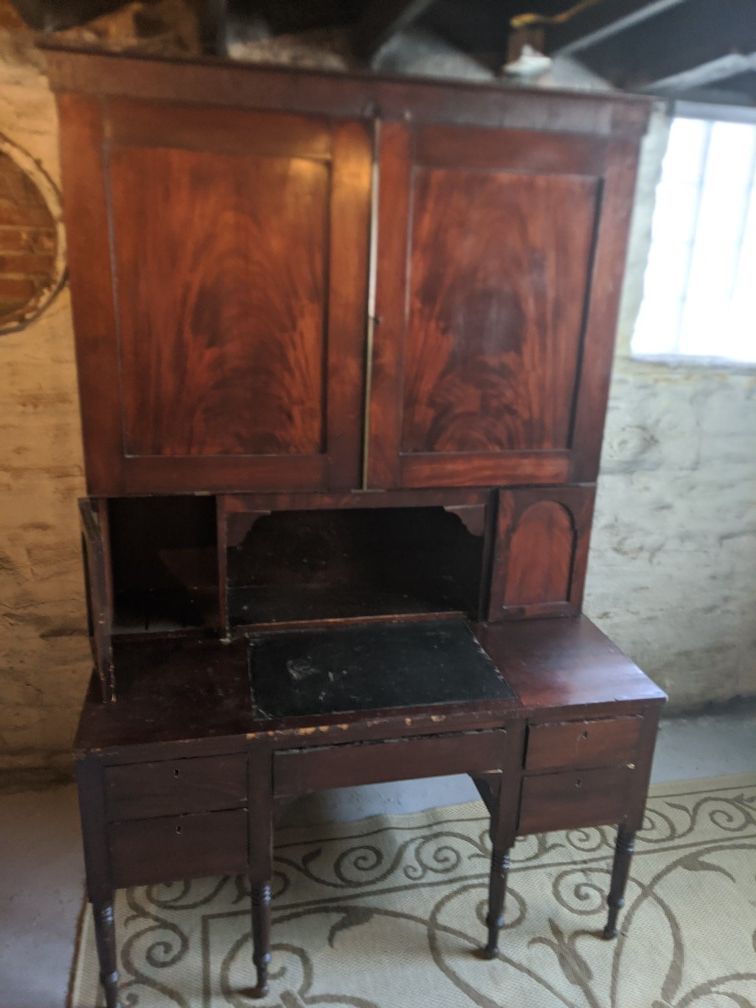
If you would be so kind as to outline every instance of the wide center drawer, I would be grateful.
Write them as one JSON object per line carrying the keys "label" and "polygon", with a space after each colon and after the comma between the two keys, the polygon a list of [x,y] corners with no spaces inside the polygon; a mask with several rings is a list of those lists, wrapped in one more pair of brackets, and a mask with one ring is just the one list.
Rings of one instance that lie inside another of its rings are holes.
{"label": "wide center drawer", "polygon": [[620,764],[635,761],[638,746],[642,719],[641,715],[615,718],[534,724],[529,727],[525,764],[526,771],[536,771]]}
{"label": "wide center drawer", "polygon": [[388,741],[281,751],[274,755],[274,792],[276,796],[298,795],[322,789],[460,773],[472,774],[498,771],[508,765],[514,734],[509,736],[506,729],[392,740]]}
{"label": "wide center drawer", "polygon": [[229,809],[242,806],[246,803],[247,789],[246,757],[243,753],[209,757],[196,757],[109,767],[105,771],[105,784],[107,817],[110,821]]}
{"label": "wide center drawer", "polygon": [[120,887],[186,879],[208,875],[242,873],[247,871],[247,812],[244,808],[227,811],[126,821],[112,824],[108,827],[111,864],[114,887]]}

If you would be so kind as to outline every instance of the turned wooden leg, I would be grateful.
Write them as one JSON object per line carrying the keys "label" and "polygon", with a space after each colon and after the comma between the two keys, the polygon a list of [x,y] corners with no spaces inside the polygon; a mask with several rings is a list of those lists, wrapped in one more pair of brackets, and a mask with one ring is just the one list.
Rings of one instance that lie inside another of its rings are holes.
{"label": "turned wooden leg", "polygon": [[[497,955],[499,932],[504,923],[504,908],[510,862],[510,849],[515,840],[519,789],[519,774],[505,771],[492,773],[473,778],[490,813],[490,834],[492,850],[488,892],[487,941],[479,954],[483,959],[492,959]],[[509,742],[513,763],[521,749],[521,735],[512,732]]]}
{"label": "turned wooden leg", "polygon": [[617,920],[619,912],[624,904],[624,895],[634,848],[635,831],[625,831],[620,825],[617,835],[610,887],[607,901],[609,909],[608,918],[603,933],[604,939],[614,939],[617,934]]}
{"label": "turned wooden leg", "polygon": [[271,960],[270,945],[270,918],[271,886],[267,883],[252,885],[252,916],[253,960],[257,974],[257,983],[252,993],[253,997],[264,997],[268,990],[268,968]]}
{"label": "turned wooden leg", "polygon": [[250,747],[248,770],[248,796],[249,818],[248,835],[253,953],[253,962],[257,972],[256,985],[250,993],[252,997],[261,998],[268,992],[268,970],[271,959],[270,944],[271,920],[271,880],[273,872],[273,835],[272,750],[269,744],[262,742]]}
{"label": "turned wooden leg", "polygon": [[492,853],[489,886],[488,914],[486,920],[488,931],[487,943],[481,953],[483,958],[493,959],[498,951],[498,939],[500,930],[504,922],[504,906],[507,884],[508,873],[510,865],[509,849],[498,851],[495,847]]}
{"label": "turned wooden leg", "polygon": [[119,1008],[118,1001],[117,987],[119,976],[117,969],[114,917],[112,896],[105,902],[92,902],[94,920],[96,943],[100,968],[100,979],[104,989],[107,1008]]}

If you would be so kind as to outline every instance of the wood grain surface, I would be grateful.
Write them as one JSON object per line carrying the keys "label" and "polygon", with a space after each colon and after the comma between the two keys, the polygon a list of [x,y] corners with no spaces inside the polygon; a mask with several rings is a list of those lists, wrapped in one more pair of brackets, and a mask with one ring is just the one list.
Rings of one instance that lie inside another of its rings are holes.
{"label": "wood grain surface", "polygon": [[403,452],[463,452],[567,448],[582,321],[581,293],[585,289],[595,212],[596,180],[492,172],[475,176],[464,170],[421,169],[415,175],[409,318],[405,362]]}
{"label": "wood grain surface", "polygon": [[245,156],[175,149],[125,147],[115,151],[111,162],[121,334],[125,449],[131,455],[319,454],[323,448],[325,309],[325,259],[327,240],[328,167],[321,162],[296,158]]}

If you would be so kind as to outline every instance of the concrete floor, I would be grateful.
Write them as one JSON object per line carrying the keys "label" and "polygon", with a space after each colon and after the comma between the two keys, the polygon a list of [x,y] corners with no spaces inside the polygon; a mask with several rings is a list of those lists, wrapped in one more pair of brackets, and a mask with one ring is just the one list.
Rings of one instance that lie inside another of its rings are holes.
{"label": "concrete floor", "polygon": [[[47,790],[0,794],[0,1008],[64,1008],[78,915],[83,897],[83,872],[74,786],[66,785]],[[756,715],[732,715],[673,720],[662,724],[654,767],[654,782],[741,773],[756,770]],[[472,784],[462,776],[331,791],[294,802],[286,811],[284,822],[302,824],[352,820],[382,812],[399,813],[471,800],[476,797]]]}

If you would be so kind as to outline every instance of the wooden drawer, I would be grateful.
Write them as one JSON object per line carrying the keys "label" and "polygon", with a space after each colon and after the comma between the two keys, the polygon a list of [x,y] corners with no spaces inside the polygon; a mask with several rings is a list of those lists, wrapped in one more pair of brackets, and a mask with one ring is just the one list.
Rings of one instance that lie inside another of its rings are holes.
{"label": "wooden drawer", "polygon": [[616,767],[524,777],[518,834],[522,834],[620,822],[628,812],[635,783],[635,771],[629,766]]}
{"label": "wooden drawer", "polygon": [[127,821],[113,824],[109,827],[109,844],[114,887],[144,884],[219,874],[241,873],[247,871],[247,811],[242,809],[228,811]]}
{"label": "wooden drawer", "polygon": [[274,755],[274,792],[276,796],[302,794],[321,789],[459,773],[481,773],[498,770],[507,765],[511,741],[506,729],[350,745],[282,751]]}
{"label": "wooden drawer", "polygon": [[230,809],[245,805],[247,790],[246,757],[243,753],[202,758],[192,758],[110,767],[105,769],[106,807],[108,820],[138,819],[186,813]]}
{"label": "wooden drawer", "polygon": [[537,724],[529,728],[525,764],[528,771],[610,765],[635,761],[642,720],[641,715],[609,719]]}

